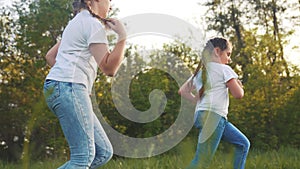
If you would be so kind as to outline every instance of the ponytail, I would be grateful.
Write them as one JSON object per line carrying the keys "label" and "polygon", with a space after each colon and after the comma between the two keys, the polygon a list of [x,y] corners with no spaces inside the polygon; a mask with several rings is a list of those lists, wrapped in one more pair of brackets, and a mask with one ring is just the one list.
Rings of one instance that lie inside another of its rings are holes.
{"label": "ponytail", "polygon": [[227,39],[220,37],[217,37],[210,39],[206,44],[202,52],[200,61],[198,65],[190,82],[191,86],[193,82],[193,80],[197,75],[200,70],[202,70],[201,78],[202,80],[202,84],[203,84],[201,88],[198,92],[199,92],[199,97],[202,97],[204,92],[208,87],[209,89],[209,83],[207,79],[207,71],[208,73],[207,67],[207,63],[213,52],[214,48],[218,47],[223,51],[227,49],[229,45],[229,41]]}

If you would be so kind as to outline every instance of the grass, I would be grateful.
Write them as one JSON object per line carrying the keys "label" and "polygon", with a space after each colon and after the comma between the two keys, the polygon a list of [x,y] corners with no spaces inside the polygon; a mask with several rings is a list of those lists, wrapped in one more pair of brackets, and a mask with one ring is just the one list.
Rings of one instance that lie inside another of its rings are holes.
{"label": "grass", "polygon": [[[193,152],[194,146],[187,142],[184,142],[169,152],[156,156],[149,158],[136,159],[115,157],[108,163],[102,168],[109,169],[184,169],[189,163],[193,157],[194,151]],[[268,151],[254,150],[252,148],[247,159],[246,169],[300,169],[300,150],[291,148],[282,148],[277,151],[274,150]],[[233,157],[231,149],[225,151],[221,149],[216,154],[211,165],[210,169],[232,169],[232,162]],[[65,161],[61,159],[53,160],[34,162],[28,165],[30,169],[54,169],[60,166]],[[7,164],[0,161],[0,169],[27,169],[22,163],[18,164]]]}

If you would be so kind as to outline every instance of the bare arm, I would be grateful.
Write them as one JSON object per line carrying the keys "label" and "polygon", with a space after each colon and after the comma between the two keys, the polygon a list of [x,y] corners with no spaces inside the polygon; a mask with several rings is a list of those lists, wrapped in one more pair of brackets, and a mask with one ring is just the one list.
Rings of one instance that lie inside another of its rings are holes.
{"label": "bare arm", "polygon": [[107,23],[110,28],[118,34],[119,39],[114,48],[110,53],[106,44],[91,44],[89,48],[90,52],[94,56],[96,61],[103,73],[104,73],[109,76],[114,76],[118,69],[124,57],[125,48],[126,42],[126,33],[122,23],[120,21],[116,20],[112,20]]}
{"label": "bare arm", "polygon": [[233,79],[235,78],[231,79],[226,83],[228,88],[229,88],[230,92],[233,96],[234,98],[241,99],[244,95],[243,85],[242,85],[241,81],[240,81],[237,79]]}
{"label": "bare arm", "polygon": [[55,63],[56,62],[55,58],[56,60],[56,56],[58,52],[59,44],[60,46],[60,41],[56,43],[47,53],[45,57],[48,65],[52,67]]}
{"label": "bare arm", "polygon": [[109,76],[114,76],[117,71],[124,56],[125,41],[121,41],[117,43],[114,49],[113,49],[111,53],[108,50],[108,48],[106,44],[91,44],[89,48],[97,63],[102,72]]}
{"label": "bare arm", "polygon": [[194,86],[190,84],[191,81],[189,80],[187,81],[182,85],[178,91],[178,94],[182,96],[190,101],[193,101],[191,102],[196,103],[199,97],[198,95],[194,95],[192,92],[195,88]]}

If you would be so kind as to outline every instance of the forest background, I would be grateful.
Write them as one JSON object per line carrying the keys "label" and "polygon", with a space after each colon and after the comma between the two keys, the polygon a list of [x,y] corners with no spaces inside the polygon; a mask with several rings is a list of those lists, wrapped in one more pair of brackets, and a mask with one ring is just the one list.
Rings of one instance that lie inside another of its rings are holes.
{"label": "forest background", "polygon": [[[253,148],[264,150],[272,149],[276,150],[287,146],[299,150],[300,142],[300,130],[299,126],[300,116],[300,72],[299,68],[286,60],[284,50],[300,23],[300,1],[274,0],[251,0],[247,1],[237,0],[226,0],[224,1],[209,1],[199,4],[207,7],[207,14],[205,20],[207,24],[206,30],[213,30],[224,37],[228,37],[233,44],[232,66],[238,74],[243,82],[246,91],[245,96],[242,100],[231,99],[229,119],[249,137]],[[68,21],[72,18],[71,2],[67,0],[22,0],[9,8],[1,7],[0,12],[0,40],[0,115],[0,160],[14,162],[27,158],[38,160],[61,157],[67,153],[68,149],[57,120],[46,106],[42,92],[44,79],[50,67],[46,65],[44,57],[47,51],[56,43]],[[199,54],[183,42],[175,40],[176,41],[164,44],[163,48],[151,51],[150,56],[150,61],[145,61],[142,54],[137,50],[140,46],[127,44],[126,57],[120,71],[128,71],[132,69],[142,70],[131,83],[130,90],[131,103],[139,110],[146,110],[150,107],[148,98],[151,91],[158,88],[164,92],[169,100],[162,116],[151,123],[141,124],[130,122],[119,114],[114,105],[111,93],[111,83],[112,79],[99,73],[95,86],[97,99],[101,111],[108,123],[122,134],[134,137],[147,137],[159,134],[165,130],[175,121],[178,114],[181,99],[177,92],[179,86],[169,74],[150,66],[166,63],[179,69],[186,67],[192,72],[199,61]],[[162,61],[165,55],[172,56],[183,61],[183,63],[170,59]],[[193,129],[188,136],[195,140],[197,135]],[[117,10],[111,15],[117,15]],[[293,48],[299,48],[297,43]]]}

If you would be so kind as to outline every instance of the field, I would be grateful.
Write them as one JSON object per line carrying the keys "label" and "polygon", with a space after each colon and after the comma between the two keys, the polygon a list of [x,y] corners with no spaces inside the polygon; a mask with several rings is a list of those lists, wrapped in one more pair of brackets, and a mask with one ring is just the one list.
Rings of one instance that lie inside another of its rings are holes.
{"label": "field", "polygon": [[[181,145],[176,147],[176,149],[161,155],[156,156],[149,158],[136,159],[115,157],[107,164],[101,168],[110,169],[184,169],[189,163],[193,156],[193,147],[186,143],[182,143]],[[300,169],[300,150],[291,148],[282,148],[277,151],[273,150],[268,151],[254,150],[252,148],[247,159],[246,169]],[[61,159],[52,160],[46,161],[32,162],[29,164],[20,163],[18,164],[8,164],[0,161],[0,168],[3,169],[54,169],[61,165],[65,161]],[[227,150],[221,149],[216,154],[211,165],[210,169],[232,169],[232,162],[233,156],[231,150]]]}

